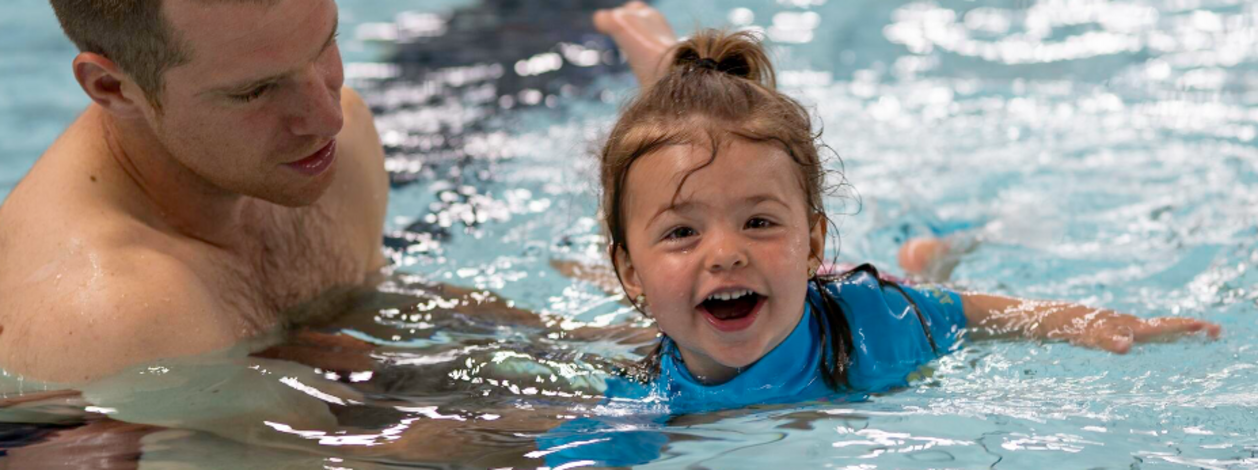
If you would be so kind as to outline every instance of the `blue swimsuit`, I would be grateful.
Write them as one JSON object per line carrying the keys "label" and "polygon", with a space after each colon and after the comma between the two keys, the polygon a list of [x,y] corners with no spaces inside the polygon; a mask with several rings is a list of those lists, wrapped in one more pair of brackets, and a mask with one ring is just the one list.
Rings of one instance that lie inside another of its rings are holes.
{"label": "blue swimsuit", "polygon": [[[674,342],[664,338],[660,376],[645,386],[620,377],[608,379],[604,407],[615,407],[617,403],[633,404],[639,422],[634,423],[635,413],[612,413],[616,419],[584,418],[570,421],[538,439],[539,454],[545,454],[547,465],[554,466],[587,459],[608,466],[640,465],[656,458],[668,439],[664,434],[646,429],[658,428],[669,416],[744,407],[748,405],[799,402],[836,396],[863,399],[862,395],[908,385],[908,377],[930,361],[959,347],[957,340],[966,323],[959,294],[933,286],[910,287],[878,280],[874,271],[859,269],[855,272],[825,286],[840,305],[850,326],[854,345],[847,374],[848,389],[836,393],[825,384],[820,366],[825,347],[820,342],[820,322],[812,321],[812,303],[821,304],[821,294],[810,286],[804,313],[795,329],[781,344],[730,381],[717,385],[705,385],[696,381],[681,361]],[[662,405],[658,411],[643,408],[653,402]]]}

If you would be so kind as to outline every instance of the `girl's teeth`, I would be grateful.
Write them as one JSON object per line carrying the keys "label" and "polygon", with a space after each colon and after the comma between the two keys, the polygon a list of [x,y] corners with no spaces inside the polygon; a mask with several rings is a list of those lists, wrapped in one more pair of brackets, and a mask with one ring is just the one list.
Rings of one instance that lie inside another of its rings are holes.
{"label": "girl's teeth", "polygon": [[736,299],[751,294],[752,292],[748,290],[741,291],[730,293],[724,293],[714,294],[708,298],[717,300],[726,301]]}

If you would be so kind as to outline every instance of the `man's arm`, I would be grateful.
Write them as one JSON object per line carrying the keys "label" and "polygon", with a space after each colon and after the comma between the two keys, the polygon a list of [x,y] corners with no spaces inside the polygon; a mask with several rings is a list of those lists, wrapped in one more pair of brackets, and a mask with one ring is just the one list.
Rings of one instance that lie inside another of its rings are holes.
{"label": "man's arm", "polygon": [[[361,392],[345,384],[326,380],[324,365],[348,366],[350,371],[374,364],[369,348],[319,334],[297,340],[302,344],[318,343],[317,347],[289,349],[282,356],[295,362],[267,359],[268,353],[242,357],[234,351],[164,361],[156,368],[136,367],[81,387],[84,398],[91,404],[109,410],[110,419],[163,428],[197,430],[261,448],[348,458],[461,463],[477,466],[519,466],[529,463],[519,457],[533,449],[533,436],[563,422],[555,417],[569,410],[567,406],[541,404],[526,413],[512,405],[498,409],[479,404],[466,409],[459,401],[436,408],[403,401],[391,402],[381,395],[368,399]],[[475,445],[488,434],[498,435],[501,456],[486,455],[483,446]],[[325,356],[324,347],[337,347],[348,361]],[[362,428],[364,412],[369,423]]]}

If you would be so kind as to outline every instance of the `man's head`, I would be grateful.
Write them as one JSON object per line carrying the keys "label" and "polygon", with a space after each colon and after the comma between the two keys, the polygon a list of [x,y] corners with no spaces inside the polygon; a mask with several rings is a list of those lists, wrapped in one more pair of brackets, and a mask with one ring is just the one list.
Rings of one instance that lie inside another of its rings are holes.
{"label": "man's head", "polygon": [[339,102],[344,73],[336,42],[337,10],[334,0],[50,0],[67,34],[82,50],[74,65],[75,75],[87,94],[110,114],[126,121],[175,161],[215,189],[291,206],[307,205],[317,200],[331,183],[334,166],[312,173],[310,161],[294,165],[326,148],[339,133],[344,120]]}
{"label": "man's head", "polygon": [[103,0],[50,0],[66,34],[78,47],[81,51],[95,53],[111,59],[130,74],[144,91],[152,96],[160,92],[162,75],[166,69],[180,64],[187,60],[186,54],[175,39],[169,25],[161,16],[161,0],[139,0],[125,1]]}
{"label": "man's head", "polygon": [[[190,54],[186,45],[163,16],[163,0],[49,0],[68,38],[76,44],[80,51],[98,54],[111,60],[128,73],[156,104],[163,85],[162,76],[167,69],[187,63]],[[253,3],[270,6],[277,0],[218,0],[224,3]]]}

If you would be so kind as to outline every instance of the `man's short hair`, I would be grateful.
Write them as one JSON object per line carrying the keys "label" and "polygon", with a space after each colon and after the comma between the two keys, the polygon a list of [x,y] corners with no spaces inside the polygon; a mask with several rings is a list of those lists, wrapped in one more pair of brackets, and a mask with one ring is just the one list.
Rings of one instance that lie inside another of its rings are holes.
{"label": "man's short hair", "polygon": [[[162,12],[165,0],[49,0],[66,35],[76,44],[80,51],[99,54],[111,60],[136,81],[151,103],[157,106],[160,93],[164,88],[163,75],[167,70],[189,62],[191,53]],[[219,2],[273,4],[278,0],[194,0],[203,3]]]}

